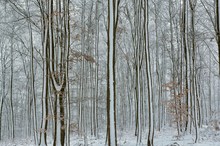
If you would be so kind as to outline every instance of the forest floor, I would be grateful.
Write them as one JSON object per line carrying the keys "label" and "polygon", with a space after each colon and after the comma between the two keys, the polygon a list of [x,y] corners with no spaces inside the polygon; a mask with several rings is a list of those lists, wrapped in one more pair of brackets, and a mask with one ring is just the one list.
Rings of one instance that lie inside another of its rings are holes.
{"label": "forest floor", "polygon": [[[198,143],[194,144],[195,135],[187,134],[182,134],[181,136],[177,136],[177,131],[173,128],[168,127],[170,128],[165,128],[160,131],[155,131],[154,144],[156,146],[220,146],[220,131],[217,131],[208,127],[207,127],[200,129],[200,139]],[[132,132],[126,131],[128,132],[118,132],[118,146],[136,146],[136,138],[133,133],[133,130]],[[17,139],[13,142],[8,140],[9,141],[4,141],[0,142],[0,146],[34,146],[33,141],[30,139]],[[105,134],[99,136],[99,139],[88,137],[87,141],[88,145],[89,146],[104,146],[105,144]],[[76,136],[72,136],[71,141],[71,146],[84,146],[84,138],[77,138]],[[147,134],[143,134],[143,138],[142,142],[143,142],[142,146],[147,146]],[[52,146],[52,140],[48,140],[48,146]]]}

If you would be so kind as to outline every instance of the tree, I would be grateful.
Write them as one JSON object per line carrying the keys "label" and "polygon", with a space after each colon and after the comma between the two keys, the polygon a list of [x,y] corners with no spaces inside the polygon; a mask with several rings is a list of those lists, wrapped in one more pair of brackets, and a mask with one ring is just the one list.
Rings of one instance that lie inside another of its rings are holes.
{"label": "tree", "polygon": [[145,33],[144,37],[145,43],[145,54],[146,72],[146,78],[147,84],[148,106],[148,115],[149,120],[148,131],[148,141],[147,139],[148,146],[152,146],[154,145],[153,141],[154,135],[154,130],[153,113],[154,115],[153,108],[153,104],[152,81],[151,69],[150,54],[150,48],[149,43],[150,45],[149,38],[149,4],[148,0],[145,0],[144,7],[144,23]]}
{"label": "tree", "polygon": [[[1,74],[2,78],[1,81],[2,79],[1,90],[2,92],[0,102],[0,141],[2,138],[2,123],[3,117],[2,119],[3,113],[2,115],[3,109],[4,101],[6,97],[6,90],[5,92],[6,88],[5,90],[6,86],[6,80],[5,82],[6,78],[6,60],[5,49],[1,49]],[[2,48],[4,45],[4,44],[2,41],[1,44]]]}
{"label": "tree", "polygon": [[38,138],[37,131],[38,129],[37,124],[36,107],[36,100],[35,89],[35,85],[34,68],[34,52],[33,39],[32,26],[30,18],[29,3],[29,2],[30,1],[26,0],[26,7],[28,15],[28,28],[30,41],[28,42],[30,42],[29,46],[30,52],[30,68],[31,80],[30,84],[31,82],[31,92],[33,103],[33,128],[34,134],[35,144],[38,144]]}
{"label": "tree", "polygon": [[195,10],[197,2],[197,0],[190,0],[189,2],[190,6],[191,18],[191,28],[192,48],[192,58],[191,75],[191,97],[193,100],[194,106],[193,104],[194,110],[193,108],[194,116],[194,121],[196,133],[195,143],[197,143],[199,139],[198,124],[198,119],[197,115],[198,109],[197,97],[198,99],[197,91],[196,74],[196,47],[195,32]]}
{"label": "tree", "polygon": [[[130,1],[112,0],[105,1],[95,0],[61,0],[15,0],[2,0],[0,4],[0,28],[1,34],[0,69],[1,75],[0,86],[0,136],[1,140],[23,137],[33,137],[36,145],[47,146],[52,138],[52,145],[72,145],[71,133],[76,133],[85,140],[78,143],[88,145],[90,135],[100,139],[100,132],[106,132],[107,145],[118,145],[117,136],[133,130],[137,146],[147,142],[147,146],[154,145],[154,130],[174,125],[180,137],[185,132],[195,132],[195,143],[199,140],[199,128],[204,124],[208,124],[211,120],[216,119],[220,109],[220,101],[216,102],[218,98],[220,84],[219,77],[220,68],[219,63],[219,0],[212,1],[208,0],[181,0],[177,2],[173,0],[164,1],[154,0],[134,0]],[[149,137],[144,139],[144,133]]]}
{"label": "tree", "polygon": [[119,13],[119,8],[120,0],[108,0],[108,30],[107,35],[108,33],[107,50],[108,50],[107,57],[107,142],[109,146],[116,146],[117,144],[117,140],[116,121],[116,80],[115,73],[116,53],[116,44],[117,28]]}
{"label": "tree", "polygon": [[216,17],[215,21],[216,19],[216,25],[215,23],[216,29],[215,28],[216,35],[216,39],[218,46],[218,51],[219,55],[218,53],[219,57],[219,75],[220,73],[220,17],[219,10],[220,12],[219,8],[220,10],[220,5],[219,0],[216,0],[216,7],[215,5],[216,9],[216,14],[215,19]]}
{"label": "tree", "polygon": [[187,28],[186,21],[186,2],[187,1],[183,0],[182,9],[182,22],[181,20],[182,25],[181,32],[182,42],[184,54],[185,72],[185,88],[187,93],[186,94],[186,98],[187,114],[187,119],[185,125],[185,132],[188,128],[189,120],[189,110],[188,106],[189,108],[189,103],[188,88],[188,52],[186,41],[187,43],[186,36],[186,26]]}
{"label": "tree", "polygon": [[10,112],[11,118],[11,125],[10,123],[11,131],[11,136],[13,140],[15,138],[14,129],[14,117],[13,102],[13,77],[14,73],[13,75],[14,70],[13,66],[14,62],[14,38],[13,39],[14,35],[13,37],[14,33],[14,23],[12,27],[11,37],[10,58],[11,65],[10,70],[10,106],[11,114]]}

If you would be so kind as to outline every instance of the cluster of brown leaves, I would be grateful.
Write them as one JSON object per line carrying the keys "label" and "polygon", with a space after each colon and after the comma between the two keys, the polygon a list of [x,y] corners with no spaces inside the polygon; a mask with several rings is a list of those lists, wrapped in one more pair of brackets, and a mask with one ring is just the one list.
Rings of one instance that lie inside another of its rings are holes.
{"label": "cluster of brown leaves", "polygon": [[163,103],[166,107],[168,111],[173,117],[173,122],[180,122],[180,124],[182,124],[189,119],[186,118],[190,115],[189,114],[188,111],[190,107],[186,104],[186,99],[185,99],[188,92],[188,89],[182,89],[184,90],[178,93],[176,89],[176,92],[173,91],[180,85],[174,81],[172,81],[170,82],[162,85],[164,91],[170,91],[171,93],[171,99],[164,101]]}
{"label": "cluster of brown leaves", "polygon": [[69,57],[69,61],[76,62],[85,60],[91,63],[96,63],[95,59],[90,55],[82,53],[78,51],[72,50],[70,53]]}
{"label": "cluster of brown leaves", "polygon": [[164,91],[168,91],[172,90],[177,87],[178,84],[174,81],[172,81],[170,82],[162,85],[162,86],[164,89]]}

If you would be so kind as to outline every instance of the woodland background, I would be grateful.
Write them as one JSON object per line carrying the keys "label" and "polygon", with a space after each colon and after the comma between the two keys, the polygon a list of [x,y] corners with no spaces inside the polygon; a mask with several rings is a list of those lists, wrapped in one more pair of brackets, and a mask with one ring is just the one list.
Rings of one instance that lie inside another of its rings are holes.
{"label": "woodland background", "polygon": [[[175,127],[179,136],[183,133],[194,133],[194,142],[198,142],[200,138],[200,129],[204,125],[211,125],[219,131],[220,101],[220,65],[219,61],[220,55],[220,31],[219,0],[168,0],[164,1],[158,0],[79,0],[0,0],[0,46],[1,50],[0,61],[0,141],[32,137],[36,145],[47,145],[48,139],[52,139],[52,145],[71,145],[70,138],[76,136],[83,137],[84,145],[88,145],[88,137],[92,136],[99,139],[101,134],[106,135],[106,143],[112,146],[117,145],[117,133],[124,131],[132,131],[138,145],[145,141],[149,146],[153,145],[154,133],[168,126]],[[148,134],[147,138],[143,138],[144,133]]]}

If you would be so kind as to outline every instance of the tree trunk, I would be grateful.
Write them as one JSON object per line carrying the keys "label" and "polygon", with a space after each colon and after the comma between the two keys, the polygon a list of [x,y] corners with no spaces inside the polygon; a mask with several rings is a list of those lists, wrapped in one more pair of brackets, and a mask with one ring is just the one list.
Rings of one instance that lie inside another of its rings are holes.
{"label": "tree trunk", "polygon": [[148,146],[152,146],[154,145],[153,141],[154,135],[154,130],[153,113],[154,115],[153,108],[153,98],[152,81],[151,69],[150,54],[150,48],[149,43],[150,45],[149,38],[149,4],[148,0],[145,0],[144,7],[144,18],[145,36],[145,52],[146,72],[148,92],[148,111],[149,116],[148,137],[148,141],[147,139]]}
{"label": "tree trunk", "polygon": [[194,121],[196,134],[195,143],[197,143],[199,139],[198,122],[198,116],[197,118],[198,113],[198,109],[197,96],[198,98],[197,94],[196,89],[197,91],[196,78],[196,49],[195,32],[195,14],[196,0],[190,0],[191,19],[191,25],[192,41],[192,68],[191,72],[192,70],[191,76],[192,74],[192,80],[191,84],[192,88],[190,89],[192,89],[191,93],[192,91],[192,95],[194,106],[193,104],[194,110],[193,108],[194,114],[193,112],[194,116]]}
{"label": "tree trunk", "polygon": [[116,79],[115,75],[116,51],[116,36],[118,20],[118,12],[120,0],[108,0],[108,30],[107,35],[108,33],[107,46],[108,50],[107,57],[107,138],[108,136],[107,141],[109,146],[117,146],[117,139],[116,120]]}
{"label": "tree trunk", "polygon": [[216,0],[216,37],[218,48],[219,62],[219,76],[220,74],[220,14],[219,13],[220,9],[220,5],[219,0]]}
{"label": "tree trunk", "polygon": [[10,56],[11,67],[10,65],[10,114],[11,122],[10,120],[11,124],[10,122],[11,132],[11,137],[13,140],[15,136],[14,131],[14,117],[13,102],[13,69],[14,71],[13,64],[14,64],[13,59],[14,59],[13,55],[14,43],[13,39],[15,38],[13,38],[14,32],[14,24],[12,27],[11,45]]}

